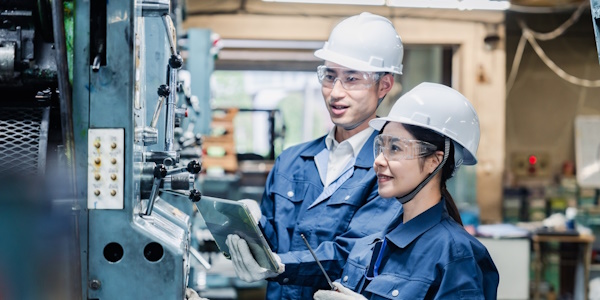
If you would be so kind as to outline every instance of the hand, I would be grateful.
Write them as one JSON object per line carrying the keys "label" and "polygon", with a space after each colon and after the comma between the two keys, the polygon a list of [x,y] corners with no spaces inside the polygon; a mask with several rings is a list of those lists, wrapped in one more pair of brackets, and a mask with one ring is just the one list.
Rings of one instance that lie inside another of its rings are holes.
{"label": "hand", "polygon": [[314,295],[314,300],[367,300],[365,297],[345,287],[338,282],[333,282],[334,287],[337,288],[337,291],[331,290],[321,290],[317,291]]}
{"label": "hand", "polygon": [[208,300],[208,299],[200,297],[195,290],[190,288],[186,288],[185,297],[186,300]]}
{"label": "hand", "polygon": [[235,235],[228,235],[227,238],[226,243],[229,248],[231,259],[234,265],[234,268],[237,276],[244,281],[248,282],[252,282],[276,276],[284,272],[285,268],[277,254],[273,253],[275,258],[279,264],[279,268],[278,272],[274,272],[265,268],[261,267],[253,256],[247,243],[245,240],[234,234]]}
{"label": "hand", "polygon": [[262,214],[260,208],[258,204],[255,200],[249,199],[243,199],[237,201],[240,202],[246,205],[246,206],[250,212],[256,224],[258,224],[262,216]]}

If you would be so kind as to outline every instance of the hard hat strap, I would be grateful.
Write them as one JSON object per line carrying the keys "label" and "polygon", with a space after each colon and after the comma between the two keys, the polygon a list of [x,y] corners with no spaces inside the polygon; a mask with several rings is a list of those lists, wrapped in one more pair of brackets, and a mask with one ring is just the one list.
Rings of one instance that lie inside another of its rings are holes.
{"label": "hard hat strap", "polygon": [[445,139],[445,143],[444,147],[445,147],[443,159],[442,161],[430,175],[426,178],[414,189],[409,193],[405,195],[400,197],[395,197],[403,204],[404,204],[412,200],[415,196],[443,167],[445,164],[449,155],[451,141],[447,136]]}

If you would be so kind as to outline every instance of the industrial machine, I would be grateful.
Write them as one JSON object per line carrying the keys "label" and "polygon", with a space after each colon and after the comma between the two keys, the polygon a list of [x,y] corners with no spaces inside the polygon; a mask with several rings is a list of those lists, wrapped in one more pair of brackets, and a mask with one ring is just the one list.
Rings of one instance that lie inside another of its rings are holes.
{"label": "industrial machine", "polygon": [[[35,228],[53,225],[62,239],[53,241],[58,247],[32,251],[32,272],[13,280],[11,264],[0,259],[0,299],[185,299],[185,292],[194,274],[210,267],[194,246],[192,235],[193,202],[200,200],[201,195],[194,185],[201,166],[200,136],[193,126],[200,114],[198,102],[191,94],[188,78],[178,75],[184,63],[178,44],[177,26],[181,21],[181,5],[175,0],[111,1],[101,0],[55,1],[3,1],[0,8],[0,92],[4,95],[0,101],[0,172],[11,175],[10,186],[19,183],[15,198],[9,192],[0,198],[2,208],[13,199],[23,198],[23,190],[41,190],[47,193],[33,195],[38,205],[19,207],[26,219],[36,218]],[[25,284],[30,275],[38,272],[39,260],[46,261],[48,272]],[[1,246],[0,256],[31,248]],[[41,221],[36,217],[50,211],[47,221]],[[44,279],[52,289],[35,285]],[[214,59],[207,51],[206,60]],[[31,202],[17,200],[19,204]]]}

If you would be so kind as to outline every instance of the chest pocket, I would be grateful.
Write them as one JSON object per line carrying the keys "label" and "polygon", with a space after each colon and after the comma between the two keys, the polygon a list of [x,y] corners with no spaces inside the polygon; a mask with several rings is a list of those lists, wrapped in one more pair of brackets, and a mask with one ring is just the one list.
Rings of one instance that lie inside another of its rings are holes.
{"label": "chest pocket", "polygon": [[371,293],[372,295],[371,299],[384,299],[405,300],[424,299],[430,287],[429,283],[423,281],[411,280],[407,278],[397,276],[389,274],[381,274],[373,279],[364,291]]}
{"label": "chest pocket", "polygon": [[362,266],[353,261],[348,260],[344,268],[340,281],[344,286],[352,290],[357,290],[358,287],[361,286],[364,280],[364,276],[366,268],[365,266]]}
{"label": "chest pocket", "polygon": [[363,203],[366,202],[368,193],[370,193],[370,190],[368,190],[367,185],[361,185],[348,188],[343,187],[337,190],[331,197],[327,203],[328,206],[334,206],[349,205],[357,207],[362,206]]}
{"label": "chest pocket", "polygon": [[277,184],[271,187],[271,191],[275,199],[280,200],[285,200],[296,203],[301,202],[304,198],[304,188],[303,190],[304,183],[300,181],[294,181],[287,179],[289,178],[281,177],[278,180]]}
{"label": "chest pocket", "polygon": [[302,204],[306,194],[304,187],[304,182],[292,181],[284,177],[280,177],[279,182],[271,187],[272,198],[274,199],[274,214],[276,218],[274,221],[280,229],[287,227],[288,231],[295,227],[296,222],[299,218],[302,210]]}

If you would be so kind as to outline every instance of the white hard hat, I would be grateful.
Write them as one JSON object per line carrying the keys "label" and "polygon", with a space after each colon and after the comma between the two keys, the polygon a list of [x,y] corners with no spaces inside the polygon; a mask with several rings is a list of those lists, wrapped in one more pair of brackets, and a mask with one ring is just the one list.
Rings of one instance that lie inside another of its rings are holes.
{"label": "white hard hat", "polygon": [[461,163],[467,165],[473,165],[477,163],[476,154],[480,137],[480,128],[477,114],[470,102],[460,92],[441,84],[425,82],[420,84],[402,96],[396,101],[387,117],[373,119],[368,124],[375,129],[380,131],[387,121],[413,125],[429,129],[449,138],[454,141],[455,149],[455,163],[457,168]]}
{"label": "white hard hat", "polygon": [[392,24],[387,18],[366,12],[364,12],[359,15],[353,16],[343,20],[332,31],[328,41],[324,44],[323,48],[316,51],[315,56],[326,61],[329,61],[354,70],[369,72],[388,72],[402,75],[403,45],[399,36]]}

